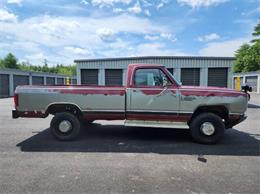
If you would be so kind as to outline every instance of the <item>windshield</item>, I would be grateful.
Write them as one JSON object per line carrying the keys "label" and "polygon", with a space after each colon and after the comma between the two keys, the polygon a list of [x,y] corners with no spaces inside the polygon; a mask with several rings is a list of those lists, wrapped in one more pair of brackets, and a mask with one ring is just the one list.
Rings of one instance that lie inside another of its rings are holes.
{"label": "windshield", "polygon": [[173,79],[178,85],[181,85],[181,82],[176,79],[170,71],[166,68],[166,70]]}

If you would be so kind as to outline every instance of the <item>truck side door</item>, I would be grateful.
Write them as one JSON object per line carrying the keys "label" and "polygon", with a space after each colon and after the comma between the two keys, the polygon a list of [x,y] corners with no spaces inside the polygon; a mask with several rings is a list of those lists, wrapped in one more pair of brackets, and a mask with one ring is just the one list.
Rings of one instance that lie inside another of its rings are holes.
{"label": "truck side door", "polygon": [[165,119],[171,119],[172,116],[178,115],[179,107],[179,98],[178,87],[174,86],[172,82],[162,69],[154,67],[156,68],[138,68],[134,71],[133,80],[133,85],[131,88],[127,88],[127,98],[126,117],[127,119],[144,120],[158,120],[162,118]]}

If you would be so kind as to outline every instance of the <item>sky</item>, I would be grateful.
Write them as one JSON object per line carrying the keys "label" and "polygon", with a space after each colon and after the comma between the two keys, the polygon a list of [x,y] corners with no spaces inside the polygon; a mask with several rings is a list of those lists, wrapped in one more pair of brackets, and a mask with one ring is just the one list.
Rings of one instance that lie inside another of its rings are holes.
{"label": "sky", "polygon": [[248,42],[252,39],[251,33],[260,19],[260,0],[0,0],[0,58],[11,52],[21,61],[43,66],[45,58],[49,65],[58,64],[71,65],[75,59],[83,59],[140,56],[233,56],[241,44]]}

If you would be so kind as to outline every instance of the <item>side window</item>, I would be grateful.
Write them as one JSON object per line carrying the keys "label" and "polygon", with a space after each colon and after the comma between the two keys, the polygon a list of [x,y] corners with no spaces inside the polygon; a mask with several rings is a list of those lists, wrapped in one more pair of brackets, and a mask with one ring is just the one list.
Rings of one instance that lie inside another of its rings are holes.
{"label": "side window", "polygon": [[165,74],[159,69],[138,69],[135,73],[134,82],[136,86],[166,86],[164,85],[172,84],[171,83]]}

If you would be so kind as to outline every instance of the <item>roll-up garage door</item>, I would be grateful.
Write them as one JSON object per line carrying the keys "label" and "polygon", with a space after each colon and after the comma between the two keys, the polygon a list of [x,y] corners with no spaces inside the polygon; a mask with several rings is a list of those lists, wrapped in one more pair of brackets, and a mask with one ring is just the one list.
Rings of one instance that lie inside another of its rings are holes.
{"label": "roll-up garage door", "polygon": [[209,68],[208,71],[208,86],[226,87],[227,87],[227,81],[228,73],[228,69],[226,68]]}
{"label": "roll-up garage door", "polygon": [[64,85],[64,78],[57,78],[57,85]]}
{"label": "roll-up garage door", "polygon": [[77,84],[77,80],[76,79],[72,79],[72,84],[76,85]]}
{"label": "roll-up garage door", "polygon": [[255,92],[257,92],[257,78],[258,80],[257,76],[247,76],[246,78],[246,82],[245,83],[250,86],[252,87],[252,91]]}
{"label": "roll-up garage door", "polygon": [[122,69],[106,69],[105,72],[105,84],[108,85],[122,86]]}
{"label": "roll-up garage door", "polygon": [[200,68],[182,68],[181,71],[181,81],[183,85],[188,85],[199,86],[200,84]]}
{"label": "roll-up garage door", "polygon": [[13,78],[13,87],[14,91],[15,89],[18,85],[29,85],[29,76],[19,75],[14,75]]}
{"label": "roll-up garage door", "polygon": [[167,69],[173,76],[174,73],[173,68],[167,68]]}
{"label": "roll-up garage door", "polygon": [[81,69],[81,84],[97,85],[98,85],[98,69]]}
{"label": "roll-up garage door", "polygon": [[47,77],[46,82],[47,85],[55,85],[55,78],[51,77]]}
{"label": "roll-up garage door", "polygon": [[9,96],[9,75],[7,74],[0,74],[0,98],[10,97]]}
{"label": "roll-up garage door", "polygon": [[43,85],[44,83],[44,78],[39,76],[32,76],[32,84],[35,85]]}

